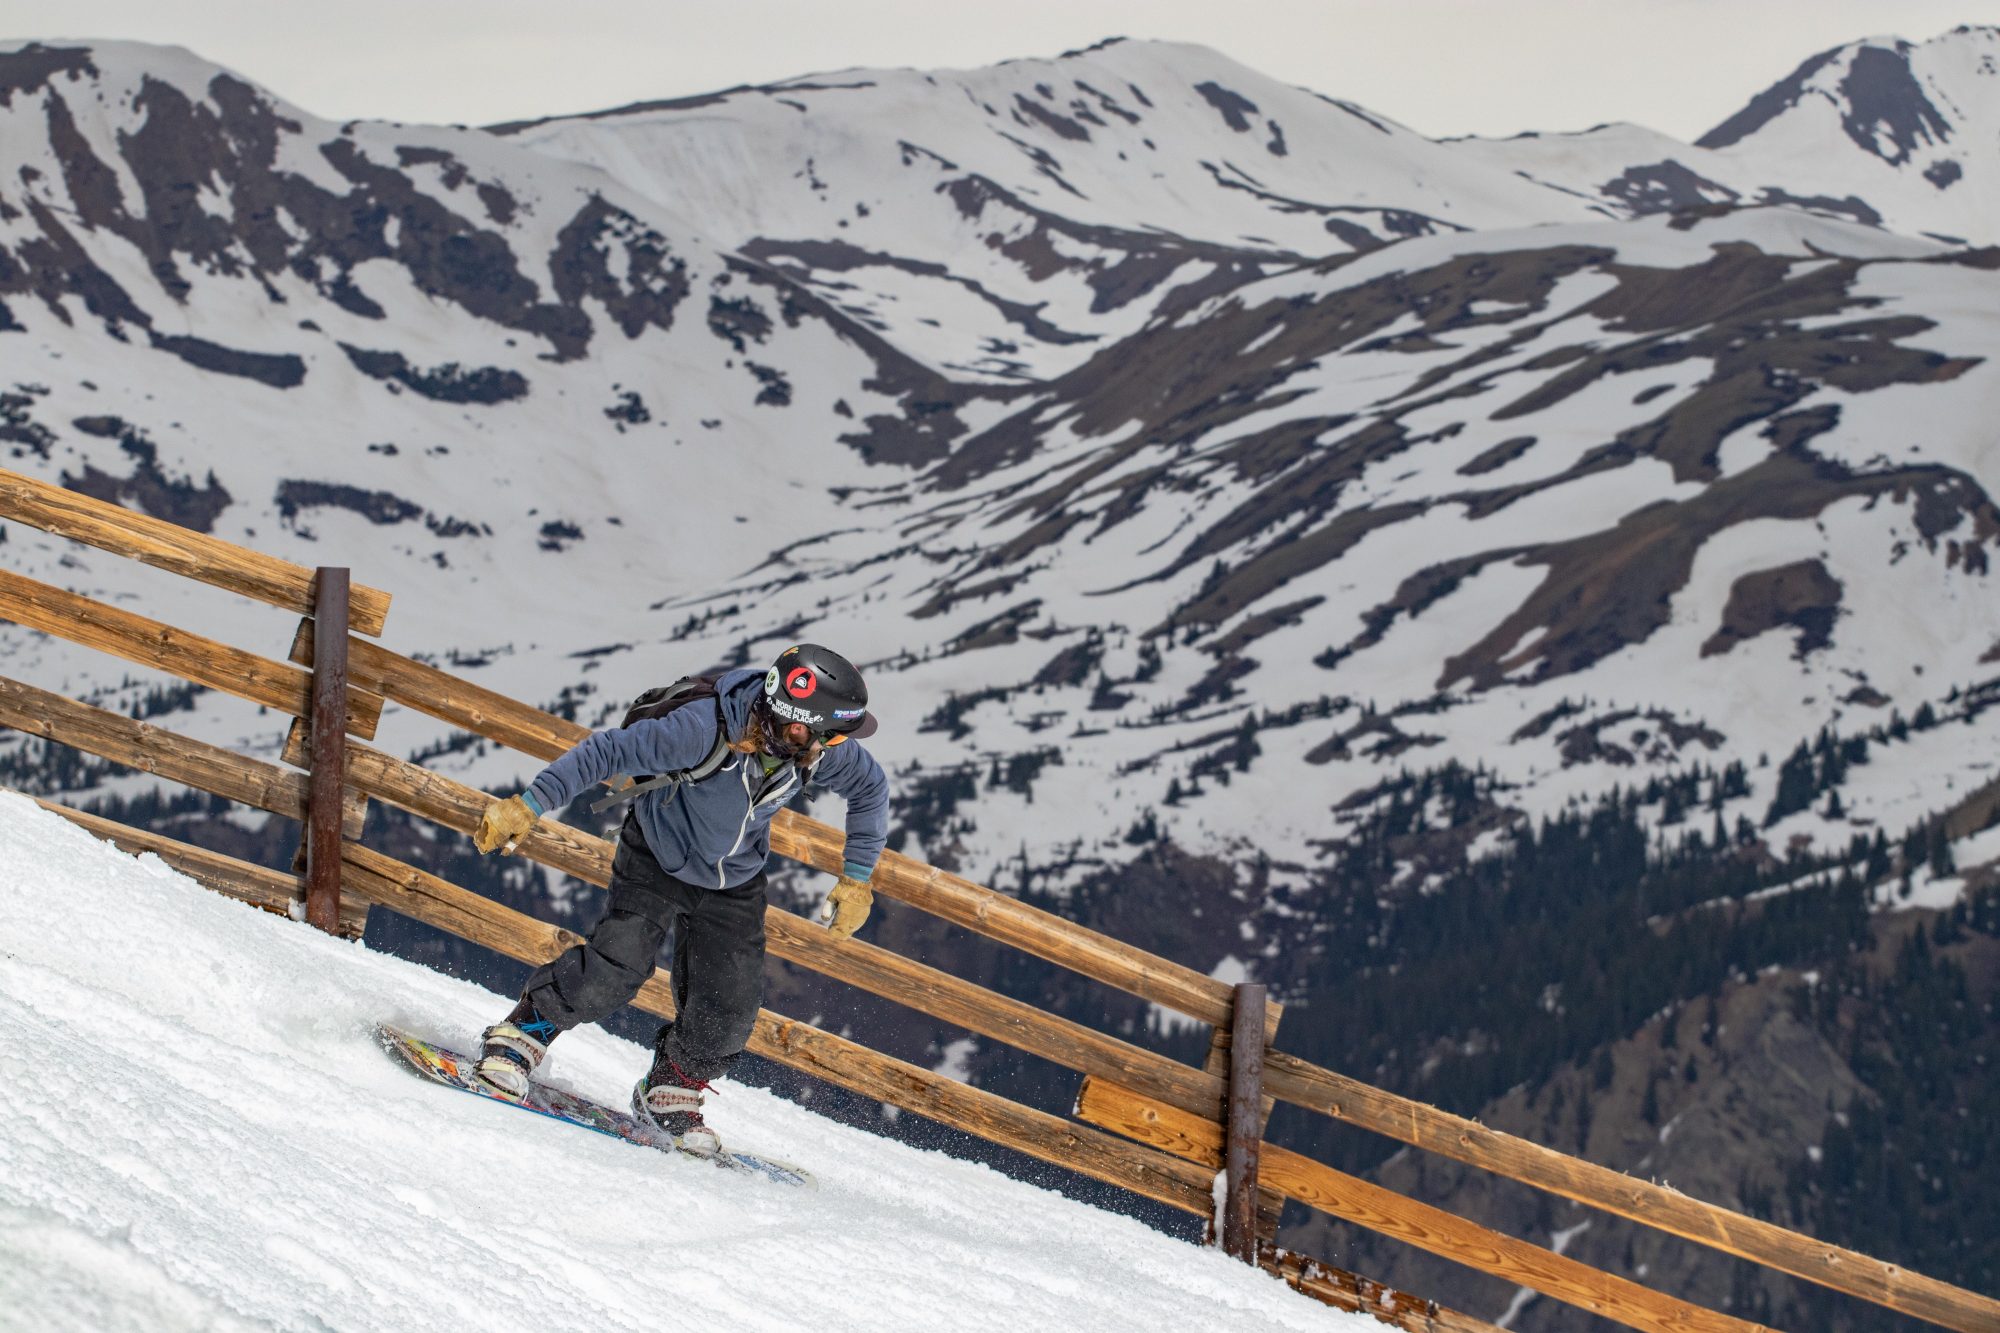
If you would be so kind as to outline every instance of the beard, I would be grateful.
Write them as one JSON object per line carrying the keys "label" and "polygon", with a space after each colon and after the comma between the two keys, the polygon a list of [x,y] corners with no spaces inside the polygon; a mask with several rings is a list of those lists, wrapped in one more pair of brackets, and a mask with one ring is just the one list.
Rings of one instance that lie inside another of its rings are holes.
{"label": "beard", "polygon": [[816,756],[817,742],[810,740],[803,746],[797,746],[788,741],[774,721],[763,709],[757,707],[752,712],[743,740],[753,752],[759,752],[781,761],[792,763],[802,768],[809,767]]}

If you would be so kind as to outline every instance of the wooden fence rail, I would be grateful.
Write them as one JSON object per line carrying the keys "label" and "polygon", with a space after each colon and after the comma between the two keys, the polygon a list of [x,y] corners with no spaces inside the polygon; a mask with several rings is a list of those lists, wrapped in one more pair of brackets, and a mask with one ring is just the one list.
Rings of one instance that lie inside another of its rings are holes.
{"label": "wooden fence rail", "polygon": [[[1266,1185],[1341,1219],[1647,1333],[1769,1333],[1766,1327],[1693,1305],[1418,1202],[1275,1145],[1262,1145],[1261,1175]],[[1078,1103],[1079,1118],[1194,1161],[1213,1166],[1222,1160],[1224,1141],[1218,1125],[1093,1078],[1087,1081]]]}
{"label": "wooden fence rail", "polygon": [[[308,807],[308,781],[302,773],[245,756],[0,676],[0,724],[58,742],[142,772],[150,773],[264,811],[303,821]],[[361,836],[366,803],[351,792],[343,800],[343,827],[348,838]]]}
{"label": "wooden fence rail", "polygon": [[[545,762],[561,756],[591,733],[589,729],[364,639],[349,638],[349,680],[354,687],[383,696],[423,714]],[[305,619],[297,625],[288,657],[294,664],[311,667],[317,651],[313,620]]]}
{"label": "wooden fence rail", "polygon": [[[276,662],[5,570],[0,570],[0,617],[72,641],[299,718],[311,716],[311,674],[290,664]],[[383,707],[382,695],[357,689],[349,697],[348,726],[351,733],[366,740],[374,737]]]}
{"label": "wooden fence rail", "polygon": [[[774,907],[767,919],[772,954],[1084,1073],[1078,1114],[1125,1138],[1032,1110],[765,1010],[749,1049],[793,1068],[1196,1215],[1213,1216],[1212,1167],[1222,1157],[1231,986],[931,866],[885,852],[873,880],[878,891],[966,928],[1216,1027],[1208,1068],[1198,1070],[860,941],[841,941]],[[1262,1089],[1241,1094],[1238,1134],[1256,1134],[1273,1097],[1962,1333],[2000,1330],[2000,1302],[1495,1131],[1270,1049],[1282,1012],[1273,1004],[1263,1022]],[[1756,1326],[1682,1303],[1403,1198],[1271,1145],[1261,1146],[1266,1187],[1639,1328],[1745,1333]],[[338,882],[353,894],[526,962],[539,963],[578,939],[353,843],[368,796],[451,828],[470,832],[489,796],[375,749],[347,747],[342,825]],[[0,616],[304,719],[312,715],[311,675],[296,666],[330,656],[308,619],[294,637],[289,663],[275,662],[0,569]],[[309,812],[306,778],[0,677],[0,722],[296,820]],[[302,613],[314,609],[311,572],[0,470],[0,514]],[[372,738],[387,699],[545,761],[570,749],[588,730],[357,637],[328,621],[348,653],[347,733]],[[298,879],[53,806],[122,846],[154,851],[212,886],[266,906],[295,897]],[[591,883],[609,881],[610,845],[546,819],[519,846],[533,860]],[[829,826],[785,810],[772,824],[773,851],[831,873],[841,868],[844,835]],[[1303,1290],[1359,1292],[1373,1285],[1248,1241],[1238,1225],[1239,1246]],[[1409,1330],[1484,1328],[1476,1320],[1398,1297],[1371,1312]],[[355,586],[352,629],[379,633],[388,595]],[[669,1017],[673,1006],[663,972],[643,987],[636,1006]],[[295,721],[284,757],[310,768],[306,727]]]}
{"label": "wooden fence rail", "polygon": [[[1272,1096],[1692,1241],[1964,1333],[2000,1328],[2000,1303],[1842,1247],[1834,1246],[1496,1131],[1272,1050],[1266,1056],[1263,1090]],[[878,891],[1125,991],[1226,1029],[1231,1021],[1231,990],[1219,982],[895,853],[884,852],[873,881]],[[387,697],[539,758],[552,759],[589,733],[587,729],[494,694],[479,701],[476,717],[447,674],[364,641],[353,640],[357,677]],[[829,872],[838,872],[844,840],[841,830],[785,810],[771,825],[773,851]],[[311,638],[303,633],[294,646],[295,658]],[[1267,1045],[1281,1014],[1267,1022]],[[1169,1104],[1196,1111],[1176,1098],[1161,1096]]]}
{"label": "wooden fence rail", "polygon": [[[311,615],[314,601],[314,571],[153,517],[117,506],[5,469],[0,469],[0,519],[10,519],[294,612]],[[391,595],[375,588],[354,587],[352,630],[378,636],[383,630]]]}
{"label": "wooden fence rail", "polygon": [[1260,1245],[1259,1265],[1302,1293],[1338,1309],[1364,1314],[1410,1333],[1505,1333],[1498,1326],[1397,1290],[1272,1245]]}
{"label": "wooden fence rail", "polygon": [[1863,1254],[1820,1241],[1504,1133],[1273,1051],[1266,1056],[1265,1087],[1279,1098],[1424,1149],[1720,1251],[1963,1333],[1993,1333],[2000,1328],[2000,1302]]}

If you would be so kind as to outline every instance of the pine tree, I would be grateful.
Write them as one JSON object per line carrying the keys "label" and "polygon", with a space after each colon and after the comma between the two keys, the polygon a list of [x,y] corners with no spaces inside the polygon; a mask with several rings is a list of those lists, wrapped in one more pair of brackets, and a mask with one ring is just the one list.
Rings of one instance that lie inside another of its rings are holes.
{"label": "pine tree", "polygon": [[1592,1076],[1594,1089],[1601,1091],[1608,1087],[1612,1081],[1615,1071],[1615,1065],[1609,1046],[1600,1047],[1593,1063]]}
{"label": "pine tree", "polygon": [[1877,881],[1887,877],[1893,867],[1886,838],[1882,831],[1878,828],[1869,850],[1865,874],[1870,881]]}
{"label": "pine tree", "polygon": [[1815,794],[1815,767],[1811,751],[1803,740],[1781,766],[1775,795],[1764,821],[1766,828],[1791,814],[1809,807]]}
{"label": "pine tree", "polygon": [[1928,841],[1928,865],[1933,879],[1948,878],[1956,873],[1955,858],[1942,819],[1931,823]]}
{"label": "pine tree", "polygon": [[1256,739],[1256,724],[1253,716],[1246,715],[1233,750],[1233,761],[1236,772],[1247,772],[1253,760],[1262,753],[1260,744]]}

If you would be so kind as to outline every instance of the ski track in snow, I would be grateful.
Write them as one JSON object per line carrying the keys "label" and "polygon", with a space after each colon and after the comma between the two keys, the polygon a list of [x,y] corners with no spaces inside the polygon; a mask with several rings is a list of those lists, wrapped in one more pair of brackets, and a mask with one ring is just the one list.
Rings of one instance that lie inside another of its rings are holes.
{"label": "ski track in snow", "polygon": [[[393,1066],[371,1043],[370,1025],[383,1018],[462,1043],[506,1006],[501,996],[215,896],[149,856],[132,858],[11,793],[0,796],[0,1327],[28,1330],[402,1330],[463,1325],[474,1302],[487,1330],[1006,1330],[1058,1326],[1083,1330],[1372,1328],[1221,1256],[985,1168],[834,1124],[761,1090],[725,1083],[711,1116],[727,1140],[796,1158],[822,1180],[815,1194],[740,1179],[425,1084]],[[550,1080],[616,1106],[647,1059],[645,1049],[592,1028],[566,1035],[547,1066]]]}

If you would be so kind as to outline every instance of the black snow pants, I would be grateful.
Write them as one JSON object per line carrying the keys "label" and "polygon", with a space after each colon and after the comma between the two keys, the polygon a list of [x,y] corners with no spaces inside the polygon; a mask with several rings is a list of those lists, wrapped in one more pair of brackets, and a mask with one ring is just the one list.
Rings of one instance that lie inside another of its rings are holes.
{"label": "black snow pants", "polygon": [[585,941],[532,972],[523,990],[540,1015],[561,1030],[602,1019],[630,1001],[651,974],[669,928],[676,935],[670,974],[678,1018],[660,1029],[655,1051],[692,1079],[705,1080],[723,1073],[749,1041],[761,1003],[765,949],[766,876],[762,873],[739,887],[721,890],[691,885],[666,873],[646,845],[635,820],[628,816],[621,831],[613,866],[608,908]]}

